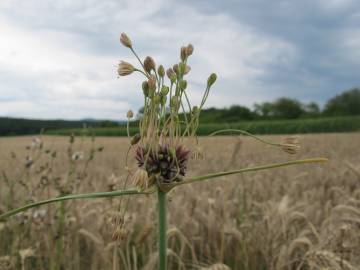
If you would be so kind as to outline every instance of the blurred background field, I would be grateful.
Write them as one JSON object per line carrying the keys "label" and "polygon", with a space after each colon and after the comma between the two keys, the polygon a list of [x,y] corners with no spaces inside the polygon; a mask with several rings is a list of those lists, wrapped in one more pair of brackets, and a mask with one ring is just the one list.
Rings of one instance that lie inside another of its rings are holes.
{"label": "blurred background field", "polygon": [[[216,123],[201,124],[197,132],[198,136],[205,136],[220,130],[231,129],[238,129],[245,130],[253,134],[293,134],[316,133],[352,132],[360,130],[360,116],[354,116],[352,117],[334,117],[310,119],[284,120],[269,120],[249,121],[230,123],[220,121]],[[84,135],[109,136],[127,136],[127,131],[126,126],[121,126],[119,127],[104,127],[68,129],[59,129],[46,131],[46,134],[55,135],[69,135],[74,134],[78,136]],[[139,132],[139,128],[132,125],[129,130],[131,134],[135,134]]]}
{"label": "blurred background field", "polygon": [[[210,134],[221,129],[242,129],[255,134],[291,134],[314,133],[341,132],[351,132],[360,130],[360,91],[357,87],[335,96],[327,101],[322,109],[316,102],[303,103],[295,99],[283,97],[270,102],[264,102],[256,104],[251,108],[239,105],[233,105],[229,107],[221,108],[208,108],[203,110],[200,116],[200,126],[197,134],[201,136]],[[81,135],[114,136],[127,136],[126,121],[97,120],[93,119],[65,120],[48,120],[26,119],[10,118],[0,117],[0,136],[9,136],[35,134],[42,132],[54,135],[68,135],[72,134]],[[130,128],[131,134],[138,132],[138,122],[143,112],[141,107],[136,114],[136,119],[130,122]],[[124,118],[124,116],[119,116],[119,118]]]}
{"label": "blurred background field", "polygon": [[[331,160],[325,165],[309,165],[245,174],[179,188],[169,194],[169,220],[168,241],[170,269],[358,269],[360,244],[359,227],[360,221],[360,133],[335,133],[302,135],[302,149],[294,158],[325,156]],[[125,217],[127,233],[123,239],[117,242],[112,241],[113,226],[111,221],[116,214],[120,199],[103,199],[69,202],[65,204],[66,213],[63,228],[59,228],[59,205],[52,205],[34,209],[0,224],[0,265],[5,269],[63,269],[154,269],[156,262],[156,202],[152,196],[144,197],[132,197]],[[42,136],[43,148],[37,149],[38,140],[26,136],[18,137],[0,138],[0,168],[1,172],[0,213],[19,206],[27,202],[59,195],[58,184],[70,179],[74,188],[71,193],[114,190],[121,188],[125,180],[126,173],[124,161],[128,145],[127,138],[105,137],[76,137],[72,145],[66,136]],[[233,136],[219,136],[199,139],[203,148],[204,159],[192,162],[188,175],[198,175],[219,171],[288,160],[289,156],[279,150],[259,144],[248,138]],[[63,240],[60,254],[56,253],[58,239]],[[214,268],[216,263],[222,263],[229,267]],[[264,136],[264,138],[278,140],[279,136]],[[130,168],[136,164],[129,159]]]}

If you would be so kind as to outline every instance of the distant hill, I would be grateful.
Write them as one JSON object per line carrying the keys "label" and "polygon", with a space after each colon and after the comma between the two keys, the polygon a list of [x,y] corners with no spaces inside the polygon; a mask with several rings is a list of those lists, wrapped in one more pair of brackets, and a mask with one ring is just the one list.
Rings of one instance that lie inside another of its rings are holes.
{"label": "distant hill", "polygon": [[[84,120],[73,121],[65,120],[44,120],[26,119],[20,118],[0,117],[0,136],[18,135],[22,135],[39,134],[42,130],[46,131],[53,130],[68,128],[81,128],[85,126],[90,127],[100,127],[104,126],[104,121]],[[116,126],[119,124],[111,121],[106,121],[106,126]]]}

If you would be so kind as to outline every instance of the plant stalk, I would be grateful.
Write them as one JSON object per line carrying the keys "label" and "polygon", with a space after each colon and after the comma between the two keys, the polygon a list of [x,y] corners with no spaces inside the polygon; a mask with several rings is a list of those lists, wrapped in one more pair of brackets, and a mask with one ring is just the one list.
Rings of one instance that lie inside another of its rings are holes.
{"label": "plant stalk", "polygon": [[158,269],[161,270],[166,270],[167,268],[167,242],[166,238],[167,224],[167,220],[166,213],[167,215],[166,202],[166,193],[161,191],[162,190],[158,189],[158,238],[159,254]]}
{"label": "plant stalk", "polygon": [[108,198],[122,196],[131,195],[146,194],[150,194],[156,191],[150,189],[142,191],[139,191],[135,189],[129,189],[127,190],[119,190],[108,192],[102,192],[82,194],[70,195],[59,197],[49,199],[29,204],[16,209],[12,210],[0,215],[0,221],[4,221],[8,218],[14,215],[25,211],[32,208],[51,203],[60,202],[68,200],[85,199]]}
{"label": "plant stalk", "polygon": [[63,240],[65,225],[65,203],[63,200],[60,204],[60,213],[58,227],[57,233],[56,252],[56,264],[55,268],[56,270],[60,270],[62,268],[62,264],[63,246]]}

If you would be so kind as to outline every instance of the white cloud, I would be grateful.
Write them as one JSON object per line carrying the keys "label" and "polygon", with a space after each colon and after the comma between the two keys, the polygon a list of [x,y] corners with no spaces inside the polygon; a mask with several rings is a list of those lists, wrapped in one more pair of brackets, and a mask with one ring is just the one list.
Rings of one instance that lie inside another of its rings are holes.
{"label": "white cloud", "polygon": [[[3,87],[0,90],[0,115],[11,115],[47,118],[80,118],[85,117],[122,119],[130,106],[135,110],[141,106],[141,77],[137,75],[116,79],[116,63],[121,59],[136,63],[127,49],[120,46],[118,39],[120,32],[125,31],[130,35],[140,55],[153,55],[156,61],[169,66],[176,62],[179,56],[179,47],[190,42],[195,46],[194,56],[189,60],[192,70],[188,79],[190,94],[196,102],[200,101],[203,87],[210,72],[218,73],[218,81],[214,88],[214,96],[209,98],[209,106],[225,106],[237,103],[248,105],[274,96],[265,88],[276,89],[278,87],[265,85],[262,78],[271,76],[275,72],[272,68],[280,66],[292,72],[300,57],[298,45],[280,35],[273,35],[222,11],[207,13],[180,2],[160,0],[151,1],[85,0],[67,0],[57,1],[35,0],[1,0],[0,5],[0,25],[1,29],[0,44],[0,82]],[[344,46],[352,50],[357,47],[358,40],[352,38]],[[342,5],[337,1],[333,0],[331,6]],[[304,85],[308,80],[312,78],[304,78]]]}

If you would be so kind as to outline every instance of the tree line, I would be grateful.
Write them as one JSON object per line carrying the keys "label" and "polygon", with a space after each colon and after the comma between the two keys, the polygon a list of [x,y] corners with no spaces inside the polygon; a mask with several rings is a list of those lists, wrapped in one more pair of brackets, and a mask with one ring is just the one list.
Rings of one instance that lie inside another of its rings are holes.
{"label": "tree line", "polygon": [[23,135],[34,134],[38,134],[44,131],[57,129],[70,128],[80,128],[88,126],[97,127],[101,126],[101,124],[97,122],[89,121],[79,121],[57,120],[44,120],[28,119],[16,118],[4,117],[0,117],[0,136]]}
{"label": "tree line", "polygon": [[[228,108],[212,108],[204,109],[201,113],[200,119],[202,123],[232,123],[244,121],[255,120],[295,119],[300,118],[315,118],[337,116],[343,116],[360,115],[360,88],[355,88],[344,92],[334,97],[327,101],[323,109],[315,102],[305,104],[295,99],[283,97],[271,102],[256,103],[252,109],[239,105],[234,105]],[[125,125],[111,120],[97,121],[84,120],[80,121],[52,120],[38,120],[0,117],[0,136],[34,134],[38,134],[43,130],[54,130],[68,128],[81,128],[85,126],[90,127],[117,127]],[[136,120],[131,123],[131,126],[136,126],[139,121]],[[140,108],[139,116],[142,112]]]}
{"label": "tree line", "polygon": [[327,101],[323,109],[315,102],[311,102],[306,104],[299,101],[300,100],[285,97],[279,98],[271,102],[256,103],[253,109],[239,105],[234,105],[228,108],[219,109],[215,108],[204,109],[201,114],[201,123],[215,123],[219,121],[226,122],[236,122],[244,120],[261,120],[284,119],[311,118],[324,117],[360,115],[360,88],[355,88],[339,94]]}

